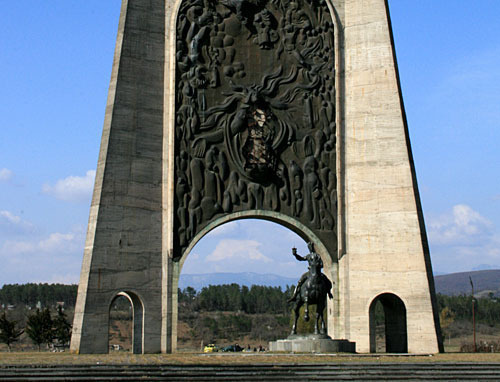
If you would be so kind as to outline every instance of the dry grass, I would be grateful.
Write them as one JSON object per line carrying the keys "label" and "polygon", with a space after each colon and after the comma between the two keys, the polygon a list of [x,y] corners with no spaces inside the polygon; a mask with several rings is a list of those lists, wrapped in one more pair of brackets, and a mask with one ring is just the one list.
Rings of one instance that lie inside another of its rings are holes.
{"label": "dry grass", "polygon": [[272,354],[268,353],[256,354],[207,354],[181,353],[164,355],[160,354],[152,355],[133,355],[129,353],[119,353],[104,355],[74,355],[69,353],[27,352],[7,353],[1,352],[0,357],[0,365],[56,365],[101,364],[164,364],[168,365],[191,364],[287,364],[310,363],[340,363],[359,362],[384,363],[445,362],[455,362],[500,363],[500,353],[492,353],[473,354],[467,353],[453,353],[432,355],[410,356],[364,355],[321,355],[299,354]]}

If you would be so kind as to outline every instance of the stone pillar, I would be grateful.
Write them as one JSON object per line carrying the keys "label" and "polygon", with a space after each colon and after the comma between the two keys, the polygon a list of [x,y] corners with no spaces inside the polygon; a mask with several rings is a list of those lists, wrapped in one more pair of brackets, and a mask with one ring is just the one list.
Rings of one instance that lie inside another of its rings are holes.
{"label": "stone pillar", "polygon": [[123,0],[113,67],[87,235],[75,314],[71,351],[78,353],[106,353],[108,349],[108,324],[110,303],[118,293],[123,292],[136,295],[144,305],[144,317],[142,333],[143,352],[148,353],[160,352],[162,257],[162,159],[163,123],[165,3],[160,0]]}
{"label": "stone pillar", "polygon": [[381,293],[390,293],[399,297],[404,303],[407,313],[408,351],[412,353],[435,353],[439,351],[437,317],[433,298],[434,290],[430,260],[398,77],[387,5],[385,0],[345,0],[343,7],[343,65],[339,76],[345,90],[340,102],[343,113],[341,123],[341,164],[343,175],[343,217],[345,246],[339,262],[342,337],[356,342],[357,352],[369,352],[369,308],[372,301]]}

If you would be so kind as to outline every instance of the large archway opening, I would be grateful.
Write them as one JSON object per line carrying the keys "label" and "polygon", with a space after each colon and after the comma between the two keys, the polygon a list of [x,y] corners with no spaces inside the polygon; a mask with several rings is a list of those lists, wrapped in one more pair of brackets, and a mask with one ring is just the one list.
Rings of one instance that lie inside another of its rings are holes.
{"label": "large archway opening", "polygon": [[[237,344],[246,350],[254,351],[262,347],[267,349],[269,341],[288,336],[290,329],[291,310],[287,300],[293,293],[293,287],[303,273],[307,271],[307,262],[298,262],[291,253],[294,246],[302,257],[308,253],[307,243],[310,239],[302,233],[303,237],[281,224],[267,220],[252,218],[224,222],[202,236],[181,261],[178,289],[177,351],[199,351],[209,344],[215,343],[219,349],[231,345]],[[324,271],[332,281],[332,261],[327,259]],[[324,249],[315,248],[318,253]],[[328,316],[327,308],[323,315]]]}
{"label": "large archway opening", "polygon": [[108,336],[108,347],[110,352],[121,351],[127,351],[136,354],[143,354],[143,332],[144,310],[142,302],[136,294],[129,292],[120,292],[112,300],[109,307]]}
{"label": "large archway opening", "polygon": [[370,338],[370,352],[404,353],[408,353],[407,332],[407,326],[406,309],[402,300],[394,294],[390,293],[385,293],[376,297],[370,305],[369,312]]}

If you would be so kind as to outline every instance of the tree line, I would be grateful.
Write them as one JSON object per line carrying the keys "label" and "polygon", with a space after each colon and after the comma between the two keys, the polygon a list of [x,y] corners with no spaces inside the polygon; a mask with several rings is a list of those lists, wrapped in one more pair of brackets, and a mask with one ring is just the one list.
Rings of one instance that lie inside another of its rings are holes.
{"label": "tree line", "polygon": [[[290,312],[287,300],[293,292],[293,285],[283,290],[279,287],[259,286],[254,285],[250,287],[231,284],[229,285],[211,285],[198,291],[191,287],[178,291],[179,304],[195,311],[225,311],[244,312],[250,314],[262,313],[281,314]],[[65,307],[72,307],[76,304],[77,285],[51,284],[30,284],[7,284],[0,288],[0,305],[19,305],[36,306],[39,301],[43,307],[54,306],[58,302],[64,302]],[[450,296],[437,294],[439,313],[446,307],[456,320],[470,320],[472,316],[471,295]],[[476,309],[476,321],[490,325],[495,325],[500,319],[500,301],[491,292],[488,297],[477,298],[475,303]]]}
{"label": "tree line", "polygon": [[233,284],[228,285],[212,285],[203,288],[198,293],[193,287],[188,287],[182,290],[178,289],[178,297],[179,305],[187,308],[193,311],[223,311],[242,312],[250,314],[264,313],[275,314],[284,314],[289,312],[289,305],[286,300],[293,294],[293,287],[288,287],[284,292],[280,287],[260,286],[254,285],[250,287]]}
{"label": "tree line", "polygon": [[57,302],[64,302],[64,306],[71,307],[76,304],[77,289],[77,285],[52,284],[42,283],[29,283],[27,284],[5,284],[0,290],[0,305],[24,305],[34,307],[40,302],[42,306],[51,306],[56,305]]}
{"label": "tree line", "polygon": [[[211,285],[198,292],[191,286],[179,291],[179,303],[188,305],[196,311],[204,310],[209,311],[240,311],[252,314],[257,313],[282,313],[288,311],[287,299],[293,293],[293,286],[283,291],[280,287],[259,286],[255,285],[249,287],[236,284],[229,284],[225,285]],[[64,307],[74,307],[76,303],[77,285],[52,284],[42,283],[38,284],[30,283],[26,284],[5,284],[0,290],[0,305],[24,305],[34,307],[40,302],[43,307],[54,306],[59,302],[64,302]]]}
{"label": "tree line", "polygon": [[[446,309],[446,315],[456,320],[468,321],[472,320],[472,296],[468,295],[450,296],[438,294],[437,298],[439,313]],[[490,293],[488,297],[474,298],[474,302],[475,318],[478,323],[482,323],[493,326],[500,322],[500,300]],[[441,320],[443,322],[443,316]]]}

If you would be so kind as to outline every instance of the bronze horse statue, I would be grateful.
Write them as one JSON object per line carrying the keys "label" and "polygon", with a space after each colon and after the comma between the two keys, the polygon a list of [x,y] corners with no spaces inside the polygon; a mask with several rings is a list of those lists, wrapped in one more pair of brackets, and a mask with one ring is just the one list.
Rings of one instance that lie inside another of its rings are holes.
{"label": "bronze horse statue", "polygon": [[[320,271],[323,267],[323,263],[320,256],[314,250],[313,243],[309,242],[308,246],[310,253],[304,257],[297,254],[296,248],[292,248],[292,253],[298,261],[308,261],[309,265],[308,273],[303,274],[296,287],[293,295],[288,302],[294,302],[293,309],[295,316],[291,334],[296,336],[297,332],[297,323],[300,309],[305,303],[305,309],[304,320],[309,322],[309,305],[316,305],[316,318],[314,334],[326,334],[325,321],[324,322],[323,312],[326,305],[326,296],[333,298],[331,291],[332,287],[332,282]],[[321,329],[319,329],[319,322],[321,319]]]}

